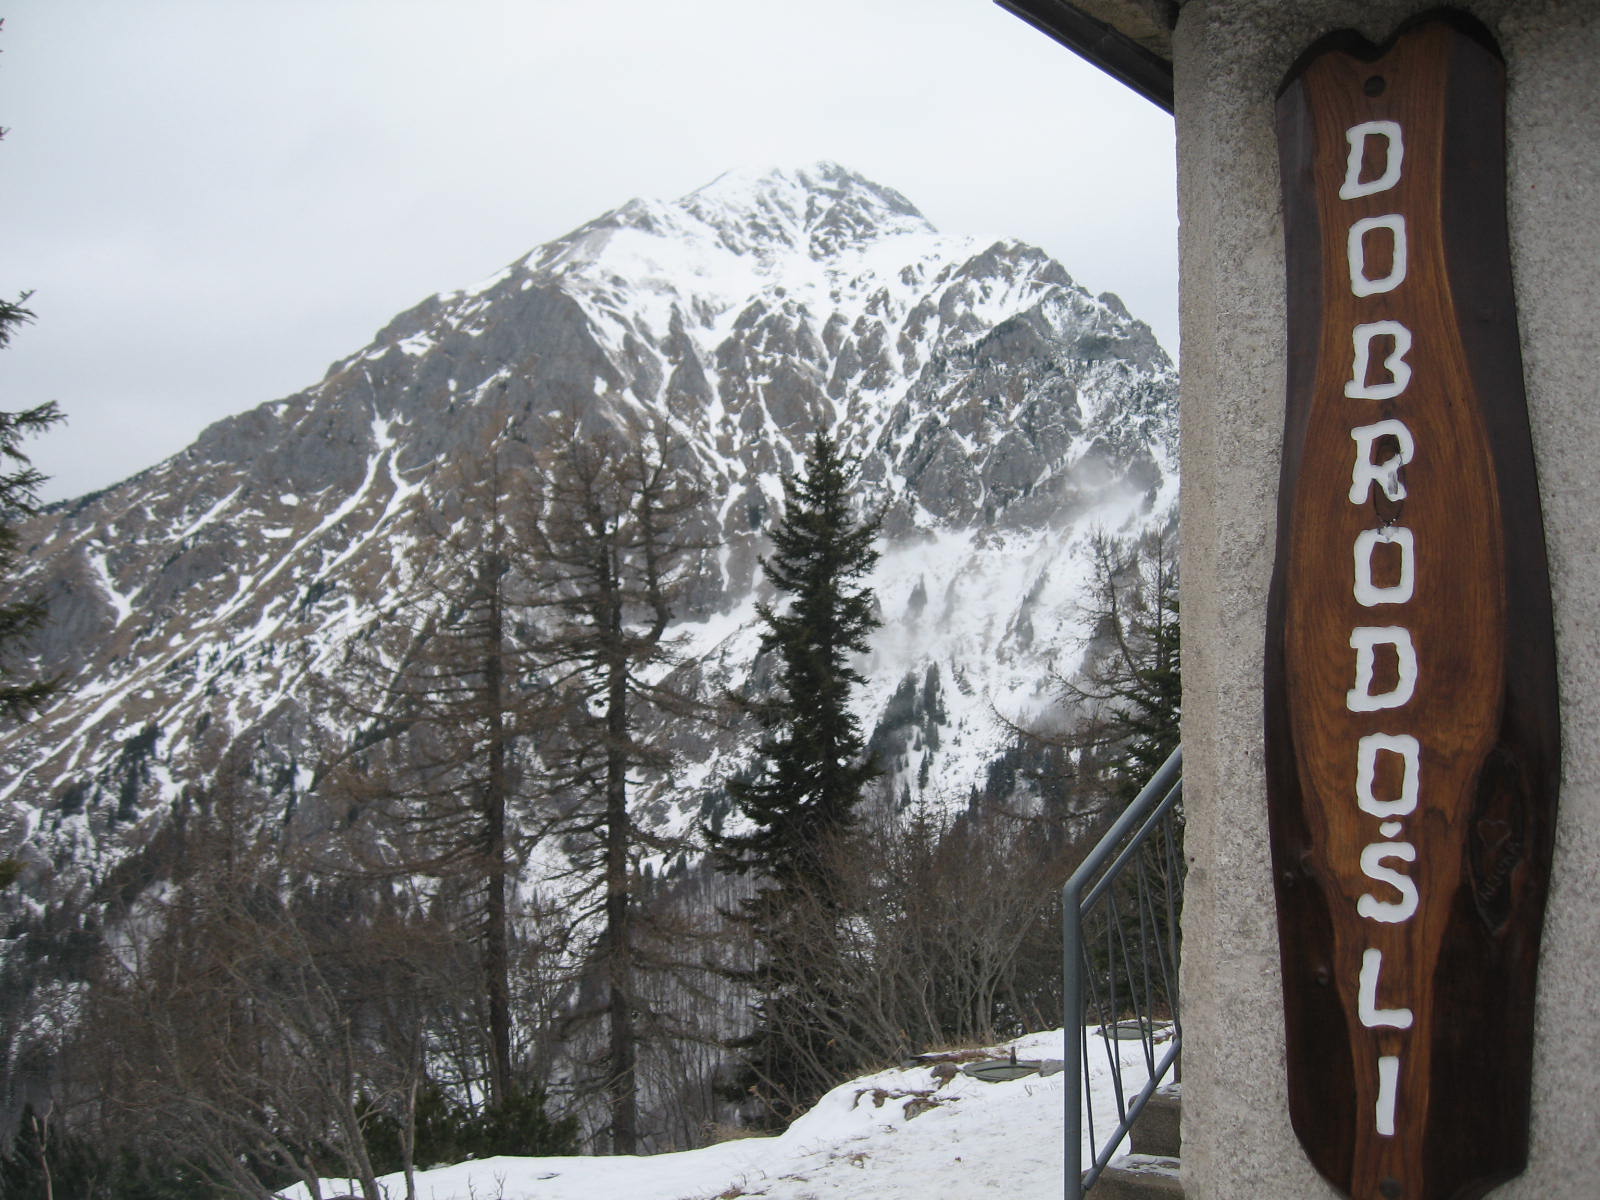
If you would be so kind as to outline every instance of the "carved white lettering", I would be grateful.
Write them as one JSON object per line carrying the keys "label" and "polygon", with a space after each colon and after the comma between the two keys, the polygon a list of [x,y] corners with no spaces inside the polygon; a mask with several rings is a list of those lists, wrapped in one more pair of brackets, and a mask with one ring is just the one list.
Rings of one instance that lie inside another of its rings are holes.
{"label": "carved white lettering", "polygon": [[[1383,627],[1358,627],[1351,631],[1349,643],[1356,652],[1356,685],[1347,692],[1346,707],[1353,712],[1371,712],[1403,706],[1413,697],[1418,677],[1418,660],[1409,630],[1396,626]],[[1398,662],[1398,678],[1395,686],[1390,691],[1375,694],[1371,691],[1376,663],[1375,648],[1379,645],[1390,645],[1394,647]]]}
{"label": "carved white lettering", "polygon": [[[1387,419],[1352,429],[1350,435],[1357,447],[1349,496],[1351,503],[1366,504],[1371,485],[1376,483],[1390,500],[1404,499],[1407,493],[1399,477],[1399,469],[1414,459],[1415,441],[1408,428],[1398,419]],[[1394,436],[1400,451],[1380,464],[1372,462],[1373,446],[1377,440],[1386,436]]]}
{"label": "carved white lettering", "polygon": [[1361,861],[1362,871],[1368,878],[1394,887],[1401,894],[1399,901],[1381,901],[1369,893],[1364,894],[1357,900],[1357,912],[1362,917],[1386,924],[1400,923],[1411,918],[1417,910],[1420,896],[1415,882],[1409,877],[1392,868],[1382,865],[1387,858],[1415,863],[1416,851],[1412,844],[1405,842],[1381,842],[1368,845],[1362,850]]}
{"label": "carved white lettering", "polygon": [[1380,1056],[1377,1061],[1379,1085],[1375,1116],[1376,1131],[1380,1136],[1392,1137],[1395,1133],[1395,1117],[1398,1088],[1399,1056]]}
{"label": "carved white lettering", "polygon": [[[1413,532],[1405,527],[1389,526],[1375,530],[1366,530],[1358,534],[1354,546],[1355,581],[1354,594],[1357,601],[1365,607],[1387,604],[1405,603],[1413,597],[1415,583],[1415,553]],[[1373,550],[1380,544],[1397,546],[1400,557],[1399,581],[1391,586],[1379,587],[1373,584],[1372,560]],[[1394,483],[1403,492],[1396,473]]]}
{"label": "carved white lettering", "polygon": [[[1345,385],[1344,391],[1346,398],[1382,400],[1395,398],[1406,390],[1412,375],[1411,367],[1403,359],[1412,347],[1412,334],[1402,323],[1391,319],[1357,325],[1352,329],[1353,359],[1351,378]],[[1373,340],[1380,337],[1393,337],[1395,347],[1384,357],[1383,368],[1390,376],[1388,381],[1367,382],[1371,368],[1371,352]]]}
{"label": "carved white lettering", "polygon": [[[1390,214],[1382,216],[1362,218],[1352,224],[1347,237],[1347,254],[1352,293],[1358,298],[1391,292],[1405,280],[1407,273],[1407,246],[1405,217],[1399,214]],[[1366,271],[1366,235],[1381,228],[1390,232],[1392,243],[1392,256],[1389,274],[1373,280]]]}
{"label": "carved white lettering", "polygon": [[[1415,736],[1377,733],[1363,736],[1358,743],[1356,790],[1360,810],[1387,822],[1390,818],[1408,815],[1416,809],[1420,791],[1420,744]],[[1397,754],[1402,760],[1402,776],[1399,796],[1391,800],[1379,800],[1374,793],[1377,759],[1379,752]]]}
{"label": "carved white lettering", "polygon": [[[1347,129],[1346,136],[1349,149],[1345,177],[1339,192],[1340,198],[1347,200],[1378,193],[1394,187],[1401,177],[1404,150],[1401,126],[1396,121],[1381,120],[1359,123]],[[1385,139],[1383,169],[1376,178],[1365,182],[1360,178],[1366,151],[1366,143],[1369,136]]]}
{"label": "carved white lettering", "polygon": [[[1359,856],[1363,876],[1377,886],[1355,899],[1359,917],[1391,926],[1412,920],[1421,907],[1418,881],[1403,869],[1418,860],[1416,845],[1404,840],[1406,823],[1421,805],[1421,743],[1409,733],[1368,733],[1357,740],[1355,788],[1358,810],[1376,821],[1379,840],[1365,846]],[[1355,682],[1344,699],[1349,712],[1366,713],[1403,708],[1417,695],[1420,663],[1411,631],[1399,625],[1354,627],[1348,643],[1355,652]],[[1356,401],[1392,401],[1405,395],[1413,379],[1413,335],[1406,322],[1390,318],[1355,324],[1351,331],[1351,365],[1343,396]],[[1351,216],[1346,236],[1346,257],[1351,295],[1360,300],[1395,293],[1408,279],[1410,263],[1407,216],[1400,210],[1381,215]],[[1353,546],[1353,597],[1363,609],[1410,603],[1417,596],[1417,547],[1413,530],[1395,524],[1357,533]],[[1416,454],[1416,440],[1401,419],[1385,419],[1350,429],[1355,451],[1348,499],[1361,507],[1377,501],[1374,486],[1391,502],[1408,497],[1400,473]],[[1353,200],[1392,191],[1402,182],[1405,146],[1401,124],[1390,119],[1356,123],[1346,129],[1348,152],[1338,197]],[[1410,1006],[1380,1007],[1385,954],[1371,946],[1363,951],[1355,998],[1359,1023],[1369,1030],[1412,1031],[1417,1019]],[[1375,1133],[1388,1139],[1395,1136],[1400,1083],[1400,1056],[1378,1055]],[[1389,690],[1374,693],[1380,647],[1393,649],[1396,677]],[[1402,970],[1388,985],[1401,1001],[1409,976]],[[1403,196],[1396,195],[1384,207],[1403,209]],[[1372,316],[1406,315],[1380,306]]]}
{"label": "carved white lettering", "polygon": [[1382,968],[1382,952],[1375,948],[1369,948],[1364,951],[1358,991],[1358,1015],[1361,1022],[1366,1028],[1380,1028],[1409,1029],[1413,1023],[1414,1015],[1410,1008],[1383,1009],[1377,1008],[1377,994]]}

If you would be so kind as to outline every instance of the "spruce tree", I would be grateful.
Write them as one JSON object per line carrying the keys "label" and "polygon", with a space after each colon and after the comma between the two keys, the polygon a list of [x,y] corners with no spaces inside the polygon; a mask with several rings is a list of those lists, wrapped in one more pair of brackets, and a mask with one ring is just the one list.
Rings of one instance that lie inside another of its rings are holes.
{"label": "spruce tree", "polygon": [[810,442],[802,475],[784,478],[785,509],[772,538],[773,554],[762,563],[765,576],[788,601],[784,606],[758,605],[765,628],[761,651],[777,655],[776,686],[772,696],[742,702],[763,729],[753,772],[728,786],[732,798],[749,823],[745,830],[712,838],[720,870],[756,877],[756,888],[738,914],[755,941],[756,966],[742,975],[756,992],[755,1030],[738,1043],[747,1070],[741,1091],[761,1098],[765,1121],[787,1122],[853,1064],[839,1061],[836,1041],[821,1033],[817,1010],[847,1008],[850,999],[836,990],[839,927],[848,911],[837,867],[866,784],[878,772],[867,755],[859,722],[849,707],[853,689],[866,681],[849,660],[868,649],[868,636],[878,625],[872,592],[862,582],[877,560],[878,519],[857,517],[851,495],[859,464],[820,432]]}
{"label": "spruce tree", "polygon": [[[8,574],[20,551],[15,523],[37,511],[37,490],[46,480],[20,448],[24,438],[41,433],[64,418],[54,401],[17,412],[0,412],[0,575]],[[0,656],[0,713],[13,720],[21,719],[44,702],[55,687],[54,679],[19,677],[18,667]],[[45,616],[44,600],[37,596],[13,594],[0,599],[0,651],[14,651],[17,643],[41,624]],[[7,345],[16,328],[32,319],[33,313],[25,307],[26,293],[16,302],[0,300],[0,349]]]}
{"label": "spruce tree", "polygon": [[[20,449],[23,438],[41,433],[65,418],[54,401],[16,412],[0,411],[0,580],[6,579],[19,551],[16,521],[35,514],[38,501],[37,490],[46,480]],[[53,679],[18,677],[18,668],[8,661],[19,642],[43,624],[46,613],[41,596],[19,596],[8,588],[0,587],[0,714],[13,721],[24,718],[44,703],[59,682]],[[0,349],[6,348],[17,329],[35,316],[26,306],[30,293],[23,292],[15,302],[0,299]],[[5,862],[0,862],[0,890],[10,881],[4,875]],[[0,127],[0,141],[7,131]]]}
{"label": "spruce tree", "polygon": [[802,476],[785,476],[785,515],[772,534],[773,554],[761,561],[766,578],[791,600],[783,612],[765,603],[756,608],[766,628],[760,648],[778,655],[776,696],[745,703],[764,731],[754,776],[730,783],[730,794],[754,828],[716,839],[723,869],[757,874],[782,889],[803,880],[809,888],[822,879],[829,841],[849,831],[864,786],[877,772],[867,759],[860,724],[848,707],[852,689],[866,680],[850,665],[850,655],[868,650],[867,635],[878,626],[872,594],[861,582],[876,562],[877,519],[858,519],[850,498],[858,464],[821,432],[812,438]]}

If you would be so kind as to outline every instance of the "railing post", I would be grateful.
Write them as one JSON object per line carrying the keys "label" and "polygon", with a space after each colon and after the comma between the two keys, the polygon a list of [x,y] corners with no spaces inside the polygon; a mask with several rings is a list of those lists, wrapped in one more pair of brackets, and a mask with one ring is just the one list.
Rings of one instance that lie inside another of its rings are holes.
{"label": "railing post", "polygon": [[[1105,893],[1108,903],[1114,898],[1107,892],[1114,878],[1132,859],[1140,844],[1158,829],[1164,831],[1173,806],[1181,794],[1182,747],[1176,748],[1077,868],[1062,889],[1063,917],[1063,1010],[1064,1200],[1083,1200],[1082,1125],[1086,1068],[1085,985],[1085,952],[1083,940],[1083,907],[1094,904]],[[1181,1049],[1181,1026],[1177,1025],[1176,978],[1168,984],[1176,1029],[1174,1046],[1158,1065],[1155,1061],[1153,1044],[1146,1047],[1151,1077],[1131,1106],[1122,1107],[1119,1072],[1117,1076],[1120,1122],[1110,1141],[1115,1142],[1123,1136]],[[1097,1154],[1093,1172],[1095,1178],[1112,1148],[1109,1141],[1106,1149]],[[1176,914],[1172,914],[1167,933],[1175,948]],[[1153,1019],[1140,1011],[1137,1018],[1154,1030]],[[1181,874],[1181,860],[1172,869]],[[1167,900],[1170,906],[1172,887],[1168,888]],[[1108,937],[1115,938],[1116,932],[1108,928]],[[1144,920],[1142,903],[1138,914]]]}
{"label": "railing post", "polygon": [[1082,926],[1080,906],[1082,883],[1076,872],[1063,888],[1063,1060],[1065,1123],[1064,1200],[1082,1200],[1082,1136],[1081,1131],[1084,1069],[1083,984],[1083,965]]}

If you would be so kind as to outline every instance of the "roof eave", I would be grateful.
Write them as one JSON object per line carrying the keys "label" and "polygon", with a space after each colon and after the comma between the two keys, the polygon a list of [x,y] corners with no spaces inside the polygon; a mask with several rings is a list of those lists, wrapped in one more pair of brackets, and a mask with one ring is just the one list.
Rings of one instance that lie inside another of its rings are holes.
{"label": "roof eave", "polygon": [[1173,69],[1170,59],[1162,56],[1106,22],[1088,14],[1080,7],[1062,0],[994,0],[997,4],[1067,47],[1168,113],[1173,112]]}

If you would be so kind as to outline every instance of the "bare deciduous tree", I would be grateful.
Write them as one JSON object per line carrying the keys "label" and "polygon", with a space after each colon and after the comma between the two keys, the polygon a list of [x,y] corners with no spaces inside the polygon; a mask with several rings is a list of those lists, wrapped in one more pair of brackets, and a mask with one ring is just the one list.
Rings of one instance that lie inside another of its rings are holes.
{"label": "bare deciduous tree", "polygon": [[640,858],[675,848],[636,819],[636,793],[670,767],[665,719],[698,715],[702,708],[672,685],[668,672],[674,660],[666,634],[676,602],[707,546],[693,534],[706,494],[692,479],[683,451],[662,428],[602,430],[584,435],[570,422],[557,425],[535,472],[534,519],[529,528],[530,563],[547,616],[534,646],[545,678],[566,697],[565,760],[556,773],[569,803],[556,826],[578,883],[575,916],[581,925],[591,914],[599,927],[587,949],[590,990],[598,989],[607,1033],[601,1084],[607,1096],[609,1145],[613,1153],[635,1153],[639,1144],[638,1044],[656,1021],[638,977],[651,966],[638,926]]}
{"label": "bare deciduous tree", "polygon": [[377,1017],[388,997],[423,993],[420,936],[373,938],[366,918],[337,897],[322,897],[287,870],[275,842],[240,811],[238,786],[227,786],[191,826],[190,868],[165,899],[145,907],[125,938],[109,948],[84,1026],[86,1036],[118,1050],[99,1057],[102,1104],[130,1136],[203,1170],[219,1187],[254,1200],[266,1200],[290,1178],[303,1182],[315,1197],[323,1176],[345,1176],[357,1181],[365,1200],[382,1200],[365,1131],[370,1084],[419,1067],[395,1058]]}
{"label": "bare deciduous tree", "polygon": [[480,1047],[489,1104],[506,1106],[518,1092],[518,1058],[532,1034],[520,1033],[513,985],[520,954],[516,883],[531,847],[549,822],[543,803],[546,785],[534,745],[536,735],[552,745],[576,714],[563,708],[563,693],[546,685],[530,649],[533,603],[525,540],[516,526],[530,486],[526,470],[510,470],[492,450],[486,474],[457,488],[451,509],[419,513],[413,533],[429,547],[429,570],[398,597],[391,598],[365,649],[329,688],[363,723],[363,733],[325,772],[318,787],[328,807],[347,809],[348,817],[329,831],[330,860],[355,852],[349,869],[370,879],[433,879],[430,905],[452,911],[477,953],[482,1002]]}

